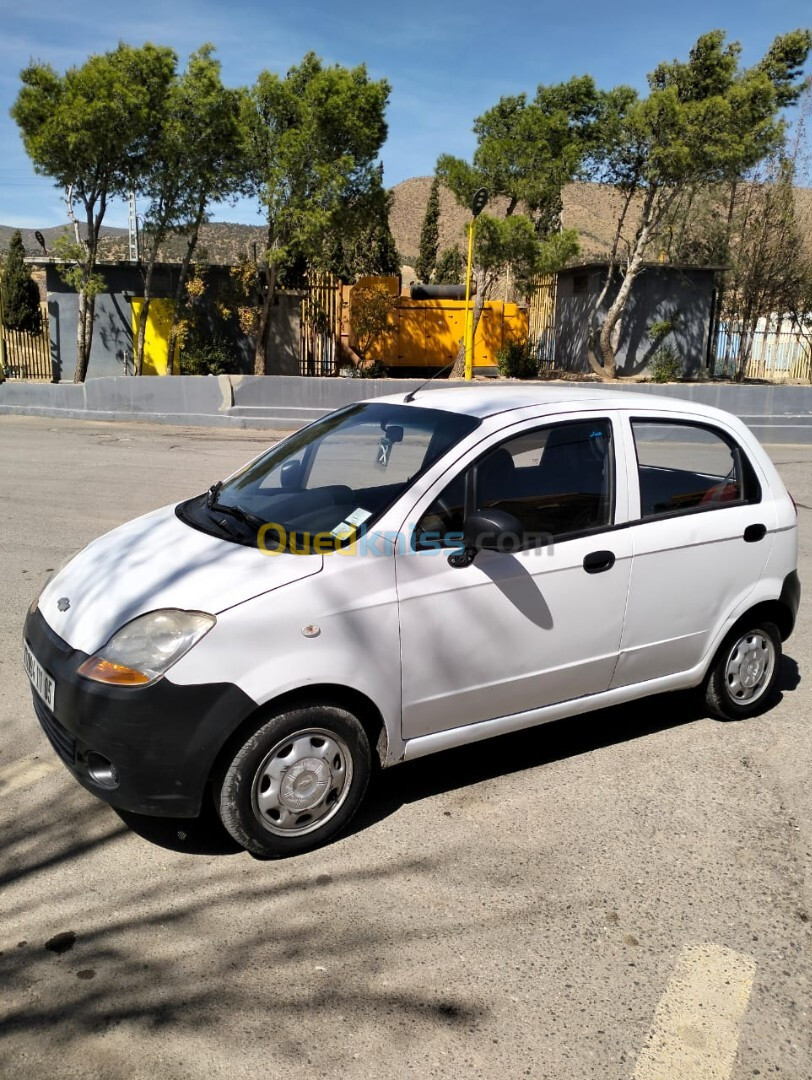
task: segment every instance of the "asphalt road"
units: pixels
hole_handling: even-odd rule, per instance
[[[709,720],[689,697],[658,698],[425,759],[383,774],[353,831],[325,850],[284,862],[260,862],[235,851],[214,822],[129,824],[76,786],[59,764],[36,724],[20,659],[21,622],[50,570],[92,537],[143,511],[201,490],[262,449],[269,435],[2,416],[0,423],[0,944],[0,1076],[94,1080],[209,1078],[524,1077],[554,1080],[742,1080],[756,1076],[806,1080],[812,1075],[810,941],[812,823],[809,694],[812,606],[807,597],[782,670],[782,699],[766,716],[736,725]],[[812,448],[781,446],[772,453],[801,508],[803,580],[812,581]]]

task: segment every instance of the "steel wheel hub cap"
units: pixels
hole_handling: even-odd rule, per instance
[[[728,692],[733,700],[740,703],[751,702],[764,693],[772,677],[776,661],[775,647],[769,637],[759,632],[751,632],[739,639],[733,647],[728,658],[725,675]]]
[[[295,763],[285,774],[281,784],[279,796],[280,802],[292,810],[301,811],[316,806],[327,791],[330,783],[331,775],[329,767],[325,761],[315,758],[307,758]]]
[[[350,790],[353,773],[351,753],[343,738],[325,729],[306,729],[278,742],[265,757],[255,773],[252,789],[252,803],[255,817],[264,828],[277,835],[299,835],[315,831],[334,817],[346,800]]]

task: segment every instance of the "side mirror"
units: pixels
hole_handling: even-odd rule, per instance
[[[280,486],[286,490],[298,490],[301,485],[302,464],[298,461],[291,461],[282,465],[280,476]]]
[[[463,526],[463,547],[450,555],[448,561],[451,566],[460,568],[470,565],[480,550],[490,550],[509,553],[521,550],[524,539],[524,528],[519,519],[510,513],[495,509],[475,512],[466,517]]]

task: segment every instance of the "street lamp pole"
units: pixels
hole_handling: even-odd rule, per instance
[[[471,286],[473,253],[476,219],[482,211],[488,200],[488,192],[486,188],[480,188],[475,192],[471,203],[472,219],[469,225],[469,236],[466,279],[465,314],[465,332],[464,337],[465,359],[465,380],[470,381],[473,377],[473,348],[474,342],[473,311],[471,305]]]

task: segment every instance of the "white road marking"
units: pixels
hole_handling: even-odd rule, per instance
[[[647,1040],[639,1056],[633,1080],[729,1080],[736,1058],[741,1020],[746,1010],[757,966],[751,957],[714,944],[703,944],[684,947],[657,1007]]]
[[[0,796],[9,795],[20,789],[30,786],[37,781],[62,770],[59,763],[48,759],[35,759],[30,756],[10,763],[0,768]]]

